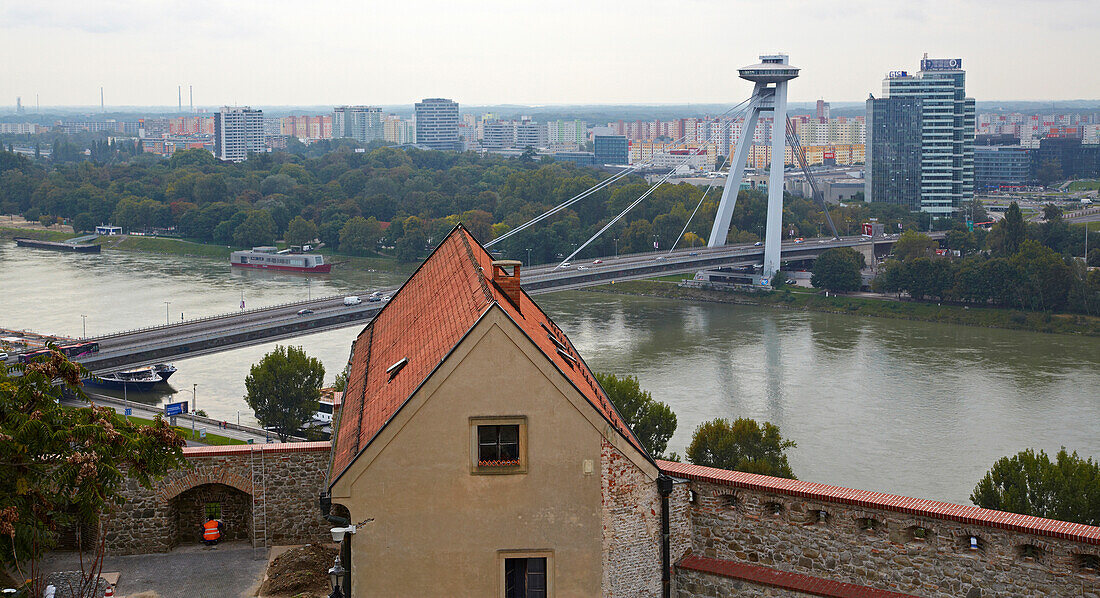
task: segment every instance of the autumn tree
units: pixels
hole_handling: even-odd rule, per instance
[[[291,245],[300,245],[310,243],[316,239],[318,235],[318,229],[315,223],[309,220],[304,219],[299,215],[289,222],[286,233],[284,235],[284,240]]]
[[[378,221],[373,216],[365,219],[359,215],[348,220],[341,229],[339,235],[339,247],[342,252],[357,255],[366,255],[373,252],[381,236],[381,227]]]
[[[21,579],[31,579],[29,595],[41,596],[44,589],[37,565],[43,554],[56,546],[61,530],[97,520],[100,515],[124,504],[121,490],[128,479],[147,487],[171,470],[185,464],[182,455],[183,439],[158,416],[151,425],[139,425],[119,416],[111,409],[93,404],[86,408],[61,407],[63,394],[87,401],[80,384],[87,371],[55,351],[28,364],[0,366],[0,558],[0,567],[18,571]],[[94,583],[99,574],[85,570],[85,581]]]

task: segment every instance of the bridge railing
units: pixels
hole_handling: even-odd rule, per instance
[[[287,307],[305,305],[334,300],[342,297],[345,295],[336,295],[312,299],[269,305],[220,314],[195,318],[181,322],[175,322],[171,324],[151,326],[131,329],[90,337],[85,340],[103,340],[138,333],[156,330],[167,330],[178,327],[235,317],[245,314],[252,314]]]

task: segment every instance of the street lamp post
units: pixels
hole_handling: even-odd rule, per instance
[[[171,302],[166,300],[167,301],[164,301],[166,308],[166,325],[169,325],[170,323],[169,306]]]
[[[306,277],[305,282],[306,282],[307,290],[307,300],[311,300],[311,289],[310,285],[312,280],[308,277]]]
[[[193,385],[192,393],[193,395],[191,410],[192,428],[192,439],[196,438],[195,437],[195,424],[197,396],[197,383]]]
[[[86,321],[87,315],[81,314],[80,317],[82,318],[83,332],[82,339],[86,339],[87,336],[86,331]],[[1087,235],[1086,237],[1086,246],[1087,244]]]
[[[527,248],[526,250],[528,254],[527,267],[530,268],[531,266],[531,253],[532,249],[531,248]]]
[[[616,258],[618,256],[618,252],[617,243],[619,239],[616,237],[615,239],[614,237],[615,249],[615,254]]]

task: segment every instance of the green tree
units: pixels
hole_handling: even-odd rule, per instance
[[[1019,249],[1026,237],[1026,226],[1023,220],[1021,211],[1017,203],[1013,201],[1005,214],[1003,221],[1003,245],[1002,250],[1004,255],[1010,256],[1015,254]]]
[[[596,373],[597,380],[608,396],[612,403],[634,433],[642,443],[655,457],[663,458],[669,438],[673,435],[677,426],[677,419],[675,414],[667,404],[653,399],[650,393],[642,389],[637,378],[629,375],[618,377],[612,374]]]
[[[338,392],[344,392],[346,389],[350,373],[350,362],[335,378],[333,384],[334,390]]]
[[[348,220],[340,231],[340,251],[356,255],[366,255],[373,252],[381,236],[381,226],[373,216],[366,219],[358,215]]]
[[[291,245],[300,245],[313,242],[318,236],[318,229],[315,223],[309,220],[304,219],[299,215],[289,222],[286,233],[284,235],[284,240]]]
[[[43,214],[38,219],[40,223],[44,227],[48,228],[57,222],[57,217],[52,215],[47,214]]]
[[[0,555],[0,568],[14,571],[30,562],[37,562],[46,551],[56,546],[60,530],[66,527],[96,520],[99,515],[123,504],[122,489],[129,479],[146,487],[172,469],[185,465],[182,455],[183,440],[158,416],[151,426],[136,425],[105,407],[63,408],[60,403],[63,394],[86,400],[80,381],[88,372],[56,351],[27,365],[0,366]],[[30,596],[42,596],[43,579],[32,580]]]
[[[254,411],[259,422],[266,428],[271,429],[284,441],[303,427],[317,410],[324,379],[324,368],[320,361],[307,355],[301,347],[277,345],[275,349],[252,366],[245,380],[246,391],[245,400]]]
[[[851,248],[846,247],[829,249],[822,253],[814,263],[811,279],[812,286],[838,292],[858,291],[862,285],[861,270],[864,265],[864,255]]]
[[[1013,456],[1000,458],[979,482],[970,497],[971,501],[980,507],[1096,526],[1100,524],[1100,463],[1080,458],[1075,451],[1069,454],[1063,446],[1053,463],[1042,449],[1037,454],[1029,448]]]
[[[243,221],[233,229],[232,238],[234,245],[246,247],[269,245],[274,242],[277,232],[277,225],[269,212],[262,210],[252,210]]]
[[[1050,160],[1044,160],[1036,170],[1036,178],[1044,187],[1063,179],[1063,171],[1060,162],[1054,158]]]
[[[693,464],[786,478],[796,479],[788,463],[786,449],[796,447],[795,442],[783,439],[777,426],[766,421],[762,426],[752,419],[740,418],[731,423],[728,419],[719,418],[700,424],[694,433],[692,441],[687,450],[687,457]]]
[[[929,257],[937,244],[935,240],[931,239],[928,235],[911,230],[906,230],[899,237],[893,248],[894,255],[900,260],[907,261],[920,257]]]
[[[91,232],[95,230],[96,224],[94,217],[89,212],[82,212],[73,217],[72,221],[72,225],[75,232]]]

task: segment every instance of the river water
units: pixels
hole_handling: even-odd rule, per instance
[[[1100,457],[1100,339],[720,304],[697,303],[587,292],[565,292],[537,298],[596,371],[636,375],[655,398],[671,405],[680,423],[668,449],[683,454],[695,427],[707,419],[747,417],[774,422],[798,446],[789,453],[792,467],[799,479],[967,504],[972,487],[997,458],[1028,448],[1056,451],[1063,445],[1086,456]],[[242,297],[249,308],[400,284],[402,275],[335,268],[333,274],[313,276],[232,269],[225,260],[109,251],[99,255],[72,255],[18,247],[0,240],[0,326],[81,337],[86,314],[87,336],[238,310]],[[154,403],[190,399],[195,387],[198,407],[216,418],[255,422],[242,397],[248,368],[274,346],[270,344],[177,361],[170,393],[129,398]],[[301,337],[292,340],[325,364],[327,381],[343,368],[358,327]]]

